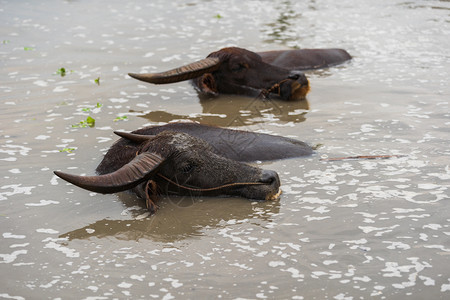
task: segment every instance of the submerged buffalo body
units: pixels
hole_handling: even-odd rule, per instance
[[[167,84],[191,79],[198,90],[202,93],[211,95],[226,94],[236,94],[256,97],[260,96],[267,97],[271,95],[276,95],[285,100],[296,100],[304,98],[310,89],[309,82],[302,71],[333,66],[351,59],[350,55],[343,49],[306,49],[279,51],[272,51],[256,53],[242,48],[230,47],[209,54],[207,58],[166,72],[149,74],[128,74],[133,78],[143,81],[156,84]]]
[[[144,128],[131,133],[116,133],[123,137],[111,147],[96,170],[99,176],[78,176],[56,171],[55,174],[65,180],[87,190],[102,193],[113,193],[130,190],[145,200],[149,210],[154,213],[157,208],[155,201],[159,194],[169,194],[198,196],[203,195],[208,196],[229,195],[262,200],[275,199],[279,196],[280,181],[276,172],[254,167],[241,162],[285,158],[312,154],[311,148],[302,142],[275,136],[226,129],[195,124],[168,124],[168,125]],[[242,140],[254,141],[246,146],[242,144]],[[268,156],[266,152],[274,153]],[[234,147],[236,151],[230,151]]]

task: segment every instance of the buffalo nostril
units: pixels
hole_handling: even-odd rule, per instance
[[[278,174],[274,171],[268,170],[263,170],[260,180],[260,182],[271,185],[275,184],[279,186],[280,184],[280,182]]]
[[[294,80],[298,82],[302,85],[307,85],[308,83],[308,81],[304,73],[298,71],[294,71],[287,77],[290,79]]]

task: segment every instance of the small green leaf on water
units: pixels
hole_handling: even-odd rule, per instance
[[[58,151],[60,152],[64,152],[71,153],[75,150],[77,149],[74,148],[65,148],[61,150]]]
[[[7,44],[11,41],[8,40],[3,40],[3,44]]]
[[[126,120],[129,118],[126,116],[120,116],[122,117],[117,117],[112,121],[116,122],[122,120]]]
[[[64,77],[66,74],[66,69],[62,67],[63,68],[58,69],[56,73],[56,74],[62,76],[60,77]]]
[[[55,74],[56,75],[61,75],[59,76],[64,77],[69,71],[68,71],[63,67],[59,69],[58,69]],[[72,73],[75,71],[71,70],[70,71],[70,73]]]
[[[88,107],[80,109],[84,112],[90,112],[91,110],[91,108]],[[102,104],[98,102],[97,102],[95,106],[95,108],[101,108],[102,106]]]
[[[24,50],[27,51],[32,51],[35,49],[32,47],[24,47]]]
[[[93,117],[88,116],[86,120],[87,123],[89,127],[94,127],[95,125],[95,119],[91,118]]]
[[[100,85],[100,77],[99,77],[95,79],[94,82],[98,85]]]
[[[215,18],[219,19],[223,18],[220,14],[216,14],[218,15],[214,16]]]
[[[88,116],[86,120],[83,120],[81,121],[77,124],[72,125],[72,128],[79,128],[94,127],[95,125],[95,119],[89,116]]]

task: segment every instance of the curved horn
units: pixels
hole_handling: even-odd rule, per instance
[[[134,142],[138,143],[142,143],[152,139],[156,136],[154,135],[145,135],[130,133],[115,131],[114,132],[115,134],[121,137]]]
[[[215,57],[209,57],[204,59],[203,59],[181,67],[175,69],[160,73],[146,74],[142,74],[128,73],[129,76],[139,80],[151,83],[158,84],[164,84],[178,82],[187,80],[195,78],[200,76],[205,73],[213,72],[219,68],[221,62],[219,58]]]
[[[130,162],[116,171],[112,173],[96,176],[81,176],[73,175],[57,171],[54,171],[54,174],[63,179],[75,185],[87,190],[105,194],[118,192],[127,190],[132,188],[151,177],[158,167],[164,160],[162,157],[154,153],[145,152],[138,155]]]

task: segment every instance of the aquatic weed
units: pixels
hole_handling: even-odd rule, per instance
[[[67,70],[63,67],[62,67],[56,71],[54,75],[60,75],[62,77],[66,76],[68,72],[68,71],[65,71]],[[71,70],[69,72],[72,73],[75,71]]]
[[[71,153],[75,150],[77,149],[75,148],[64,148],[61,150],[58,151],[61,152]]]
[[[123,120],[128,120],[128,117],[126,116],[120,116],[116,117],[113,121],[115,122]]]
[[[72,128],[79,128],[94,127],[95,125],[95,119],[89,116],[85,119],[87,120],[81,120],[79,123],[75,124],[72,125]]]

